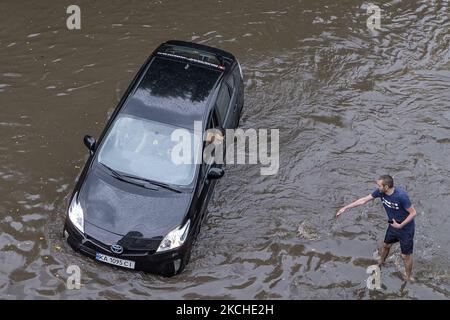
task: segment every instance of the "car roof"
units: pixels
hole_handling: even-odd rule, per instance
[[[137,87],[133,90],[122,108],[122,112],[136,116],[187,128],[192,129],[195,121],[201,121],[208,110],[210,97],[220,78],[229,68],[235,60],[234,56],[227,52],[219,49],[192,43],[172,40],[162,44],[153,52],[149,64],[138,82]]]

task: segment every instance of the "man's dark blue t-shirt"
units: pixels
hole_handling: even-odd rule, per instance
[[[408,194],[403,190],[399,188],[395,187],[393,194],[389,195],[382,193],[377,189],[372,193],[372,197],[376,198],[380,197],[389,219],[389,220],[394,219],[399,224],[403,222],[407,217],[410,213],[405,209],[409,209],[411,207],[411,203]],[[414,219],[411,221],[400,230],[410,231],[414,229],[415,225]]]

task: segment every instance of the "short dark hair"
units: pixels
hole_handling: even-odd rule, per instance
[[[381,180],[384,186],[388,186],[389,188],[393,188],[394,186],[394,181],[392,176],[388,175],[381,175],[379,178],[379,180]]]

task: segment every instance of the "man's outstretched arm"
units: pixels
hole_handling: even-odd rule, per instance
[[[369,195],[361,198],[343,207],[337,212],[336,217],[338,217],[348,209],[349,209],[366,204],[368,202],[374,199],[374,198],[370,193]]]

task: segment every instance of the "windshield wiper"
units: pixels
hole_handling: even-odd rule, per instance
[[[124,177],[133,179],[143,181],[152,185],[154,185],[163,188],[179,193],[181,193],[181,191],[177,188],[162,182],[155,181],[153,180],[140,177],[132,175],[127,174],[123,174]]]
[[[118,178],[122,178],[122,175],[118,172],[106,165],[100,162],[99,162],[101,165],[107,169],[112,173],[113,173],[114,176]]]
[[[102,163],[99,163],[106,168],[113,174],[116,179],[138,186],[153,190],[157,190],[157,189],[150,187],[148,183],[138,183],[135,181],[130,180],[130,178],[132,178],[136,180],[134,177],[129,177],[116,171],[108,166]]]
[[[103,166],[109,170],[117,179],[140,186],[144,187],[149,189],[156,190],[156,189],[150,187],[149,184],[153,185],[173,191],[178,193],[182,192],[178,189],[167,184],[160,182],[144,178],[141,177],[128,174],[120,173],[116,171],[108,166],[102,163],[99,163]],[[143,184],[137,183],[129,180],[130,179],[141,181],[146,183]]]

